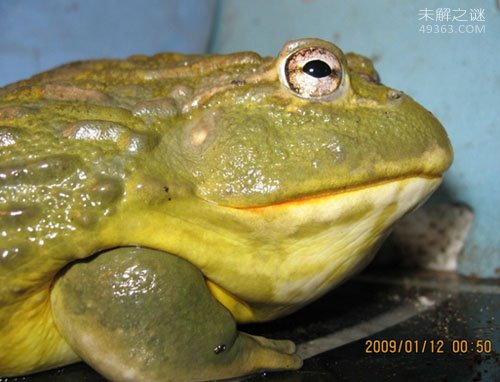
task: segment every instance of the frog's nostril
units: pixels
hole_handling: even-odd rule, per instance
[[[360,73],[360,76],[366,80],[372,83],[377,84],[381,84],[380,79],[378,75],[379,74],[375,72],[375,73],[371,75],[366,73]]]
[[[401,98],[403,94],[403,92],[391,89],[387,92],[386,97],[391,100],[396,100]]]

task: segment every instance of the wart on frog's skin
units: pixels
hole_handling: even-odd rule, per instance
[[[219,354],[225,351],[226,349],[226,345],[224,344],[220,344],[220,345],[215,346],[213,350],[215,354]]]

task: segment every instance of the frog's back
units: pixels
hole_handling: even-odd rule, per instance
[[[152,57],[136,56],[126,60],[103,60],[72,63],[0,89],[0,338],[9,345],[3,349],[16,348],[19,353],[0,350],[0,375],[15,374],[18,369],[36,369],[38,363],[50,367],[73,360],[75,356],[54,329],[48,302],[51,282],[59,270],[74,259],[83,258],[105,248],[105,243],[100,242],[98,232],[124,202],[129,176],[141,171],[167,130],[178,128],[183,114],[197,98],[193,89],[203,88],[203,79],[209,74],[227,72],[227,64],[237,62],[245,66],[260,63],[261,57],[253,54],[235,57],[227,56],[187,56],[167,53]],[[28,353],[33,355],[21,366],[16,357]],[[25,349],[38,342],[45,344],[34,351]],[[37,336],[44,338],[39,341],[32,339]],[[45,362],[50,357],[52,364]]]
[[[130,174],[142,171],[145,162],[151,161],[151,153],[162,139],[168,139],[167,131],[183,125],[180,121],[204,90],[212,88],[214,77],[228,76],[231,69],[237,71],[243,66],[260,64],[262,59],[254,53],[231,56],[185,55],[166,53],[151,57],[135,56],[125,60],[104,60],[75,62],[0,89],[0,224],[1,228],[0,285],[0,302],[5,303],[17,297],[14,291],[31,287],[31,280],[45,282],[53,276],[54,271],[72,259],[86,256],[100,247],[91,240],[101,221],[112,214],[122,199]],[[22,280],[23,286],[13,287]]]
[[[88,63],[73,64],[6,87],[0,91],[0,201],[1,244],[0,269],[0,304],[5,306],[46,285],[61,267],[72,259],[88,256],[98,244],[92,242],[93,232],[99,228],[101,221],[112,214],[122,198],[127,177],[137,166],[137,157],[154,146],[156,139],[155,133],[146,130],[146,126],[103,89],[99,89],[99,82],[79,81],[77,77],[96,70],[99,64],[95,62],[90,68]]]

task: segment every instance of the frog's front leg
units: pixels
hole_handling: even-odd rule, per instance
[[[62,273],[55,283],[51,295],[52,310],[56,324],[60,332],[77,354],[105,377],[115,381],[200,381],[238,376],[262,370],[298,369],[303,361],[294,353],[295,347],[291,341],[274,341],[238,332],[232,315],[211,295],[201,272],[190,263],[178,257],[162,252],[140,248],[120,248],[105,252],[92,259],[74,264]]]

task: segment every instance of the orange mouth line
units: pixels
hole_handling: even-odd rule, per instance
[[[390,178],[375,182],[361,184],[356,186],[351,186],[330,192],[311,195],[298,196],[297,198],[280,201],[270,204],[257,206],[235,207],[230,207],[232,208],[245,211],[259,212],[265,209],[276,208],[288,206],[305,204],[313,202],[314,203],[324,199],[347,193],[359,191],[367,188],[404,180],[413,178],[436,179],[441,178],[443,175],[431,175],[419,174],[419,175]]]

